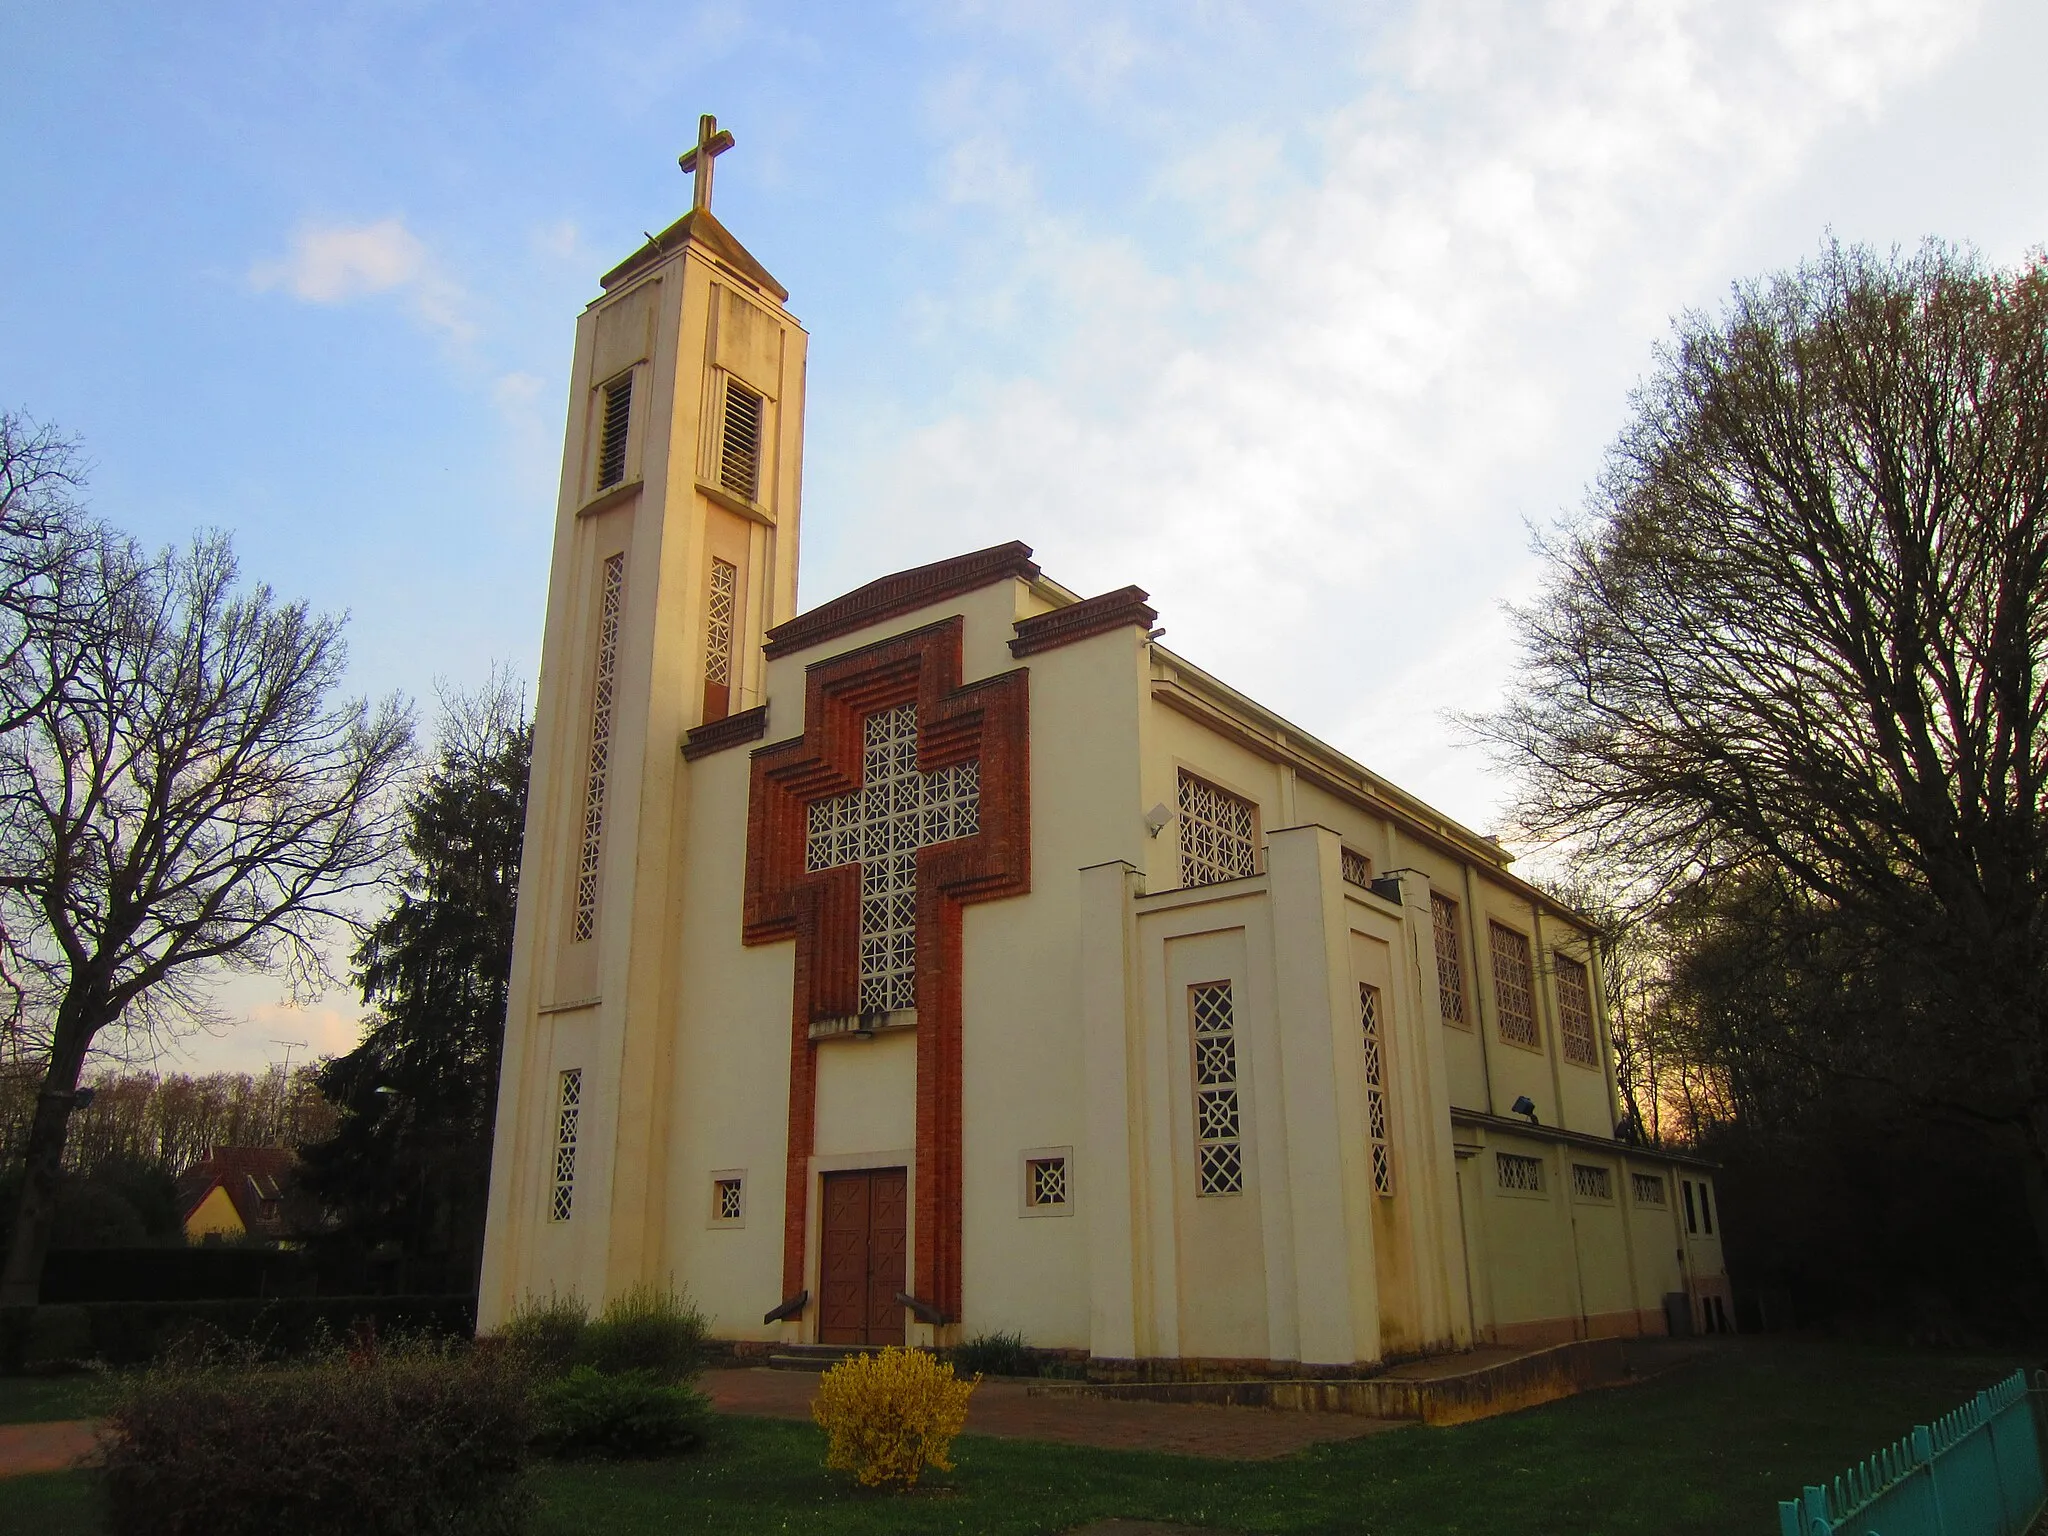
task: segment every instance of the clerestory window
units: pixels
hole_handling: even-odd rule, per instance
[[[1565,956],[1553,956],[1558,1002],[1558,1026],[1564,1060],[1577,1065],[1596,1069],[1600,1064],[1592,1011],[1588,967]]]
[[[1178,791],[1181,884],[1189,888],[1248,876],[1256,873],[1256,814],[1252,803],[1184,771],[1179,774]]]
[[[1492,922],[1490,932],[1498,1030],[1502,1041],[1533,1048],[1539,1047],[1540,1041],[1534,1006],[1534,986],[1529,939],[1520,932]]]

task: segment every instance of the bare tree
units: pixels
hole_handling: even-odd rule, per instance
[[[1791,1019],[1767,1045],[1836,1076],[1883,1083],[1914,1104],[2000,1133],[2031,1184],[2037,1237],[2048,1254],[2048,443],[2048,265],[1995,272],[1971,254],[1932,244],[1905,258],[1833,246],[1800,270],[1739,288],[1722,316],[1688,315],[1643,388],[1585,520],[1547,543],[1551,580],[1541,600],[1518,615],[1526,653],[1517,701],[1477,725],[1522,773],[1521,829],[1570,844],[1645,905],[1676,892],[1702,912],[1723,898],[1770,905],[1849,978],[1881,978],[1866,991],[1883,1005]]]
[[[337,696],[345,660],[341,620],[275,601],[267,587],[242,587],[229,542],[216,535],[145,559],[129,543],[102,532],[67,579],[86,582],[97,596],[93,624],[32,623],[14,661],[26,688],[47,684],[48,701],[0,743],[0,907],[17,948],[30,962],[32,1043],[43,1067],[13,1243],[0,1282],[0,1306],[35,1301],[55,1191],[82,1066],[104,1031],[152,1032],[205,1013],[204,977],[217,966],[271,971],[308,987],[329,980],[326,942],[337,924],[354,927],[364,894],[377,883],[399,827],[394,789],[410,754],[411,716],[393,700],[375,708]]]

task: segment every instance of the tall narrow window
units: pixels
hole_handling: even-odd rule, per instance
[[[1554,956],[1558,1001],[1558,1022],[1563,1055],[1567,1061],[1587,1067],[1599,1067],[1599,1059],[1592,1015],[1588,969],[1584,964],[1563,956]]]
[[[759,501],[760,473],[764,403],[763,397],[728,375],[723,376],[723,405],[719,438],[718,477],[720,488],[750,503]]]
[[[554,1166],[551,1202],[551,1219],[558,1222],[570,1220],[573,1207],[575,1167],[580,1113],[581,1069],[569,1069],[559,1073]]]
[[[1181,884],[1189,888],[1252,875],[1256,870],[1255,819],[1252,803],[1182,771],[1178,783]]]
[[[705,636],[705,684],[704,717],[706,721],[722,719],[729,713],[737,584],[737,568],[733,563],[714,557],[711,562]]]
[[[1369,1154],[1374,1192],[1382,1196],[1391,1196],[1394,1190],[1388,1125],[1380,993],[1376,987],[1362,983],[1359,987]]]
[[[1694,1197],[1694,1186],[1690,1180],[1680,1180],[1687,1234],[1698,1234],[1698,1225]]]
[[[1462,1026],[1467,1023],[1458,904],[1448,897],[1433,893],[1431,903],[1440,996],[1440,1011],[1445,1022]]]
[[[1526,935],[1496,923],[1489,925],[1499,1033],[1503,1041],[1536,1048],[1540,1043],[1534,1008],[1534,993],[1530,946]]]
[[[622,594],[624,553],[608,557],[603,567],[599,609],[598,646],[593,686],[593,706],[573,932],[575,941],[587,940],[594,934],[599,884],[599,872]]]
[[[1195,1117],[1199,1193],[1204,1196],[1241,1194],[1243,1186],[1239,1091],[1234,1036],[1234,1008],[1231,984],[1226,981],[1190,987],[1194,1053]]]
[[[598,489],[602,490],[622,482],[625,478],[633,377],[629,371],[603,387],[604,400],[598,461]]]

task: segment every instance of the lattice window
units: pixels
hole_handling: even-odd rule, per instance
[[[916,856],[922,846],[975,835],[979,830],[979,764],[977,759],[925,774],[917,768],[917,706],[908,704],[870,714],[864,722],[863,786],[852,794],[811,802],[807,812],[806,868],[813,872],[857,861],[862,869],[859,1006],[863,1012],[915,1008]]]
[[[1378,988],[1361,983],[1359,988],[1369,1155],[1374,1190],[1377,1195],[1390,1196],[1394,1193],[1386,1092],[1386,1075],[1381,1013],[1381,996]]]
[[[1572,1167],[1573,1191],[1578,1197],[1591,1200],[1607,1201],[1612,1199],[1611,1171],[1607,1167],[1574,1163]]]
[[[604,386],[597,483],[600,490],[621,483],[625,477],[633,379],[630,371]]]
[[[1448,897],[1433,893],[1431,904],[1442,1016],[1445,1022],[1460,1025],[1467,1023],[1458,904]]]
[[[1542,1159],[1503,1152],[1496,1152],[1497,1177],[1500,1188],[1507,1191],[1527,1193],[1541,1193],[1544,1188]]]
[[[1588,968],[1584,964],[1563,956],[1553,956],[1558,996],[1558,1023],[1563,1056],[1568,1061],[1582,1066],[1598,1068],[1599,1060],[1591,1004]]]
[[[1179,777],[1178,790],[1181,885],[1199,886],[1253,875],[1256,868],[1255,815],[1252,803],[1182,771]]]
[[[1534,1008],[1534,986],[1529,939],[1519,932],[1496,923],[1490,925],[1490,932],[1499,1034],[1504,1041],[1532,1047],[1539,1046],[1540,1042]]]
[[[575,941],[588,940],[594,934],[599,885],[599,874],[622,596],[624,554],[607,557],[603,567],[599,610],[598,647],[593,687],[593,707],[573,932]]]
[[[762,431],[765,409],[763,397],[728,375],[723,377],[724,393],[719,445],[718,482],[722,489],[750,503],[759,500]]]
[[[744,1180],[739,1177],[721,1177],[713,1181],[713,1207],[714,1219],[723,1222],[738,1222],[744,1218]]]
[[[552,1221],[563,1222],[572,1218],[575,1170],[580,1115],[581,1069],[570,1069],[559,1072],[554,1164],[550,1212]]]
[[[1632,1189],[1635,1201],[1639,1204],[1662,1207],[1667,1204],[1666,1183],[1661,1176],[1636,1172],[1631,1174]]]
[[[734,563],[714,558],[711,565],[706,627],[705,664],[705,680],[710,684],[729,687],[731,679],[734,623],[737,587],[737,568]]]
[[[1341,849],[1341,867],[1342,877],[1345,882],[1364,888],[1370,888],[1372,881],[1372,869],[1370,860],[1364,855],[1346,847]]]
[[[1230,1195],[1243,1192],[1243,1171],[1238,1074],[1234,1034],[1234,1001],[1230,982],[1213,982],[1189,988],[1194,1050],[1195,1118],[1199,1194]]]
[[[1027,1203],[1034,1208],[1066,1205],[1068,1198],[1067,1161],[1065,1157],[1029,1158],[1026,1163]]]

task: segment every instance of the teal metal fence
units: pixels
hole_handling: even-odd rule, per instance
[[[2020,1371],[1837,1477],[1829,1487],[1807,1486],[1800,1499],[1780,1501],[1781,1536],[2025,1536],[2048,1502],[2033,1396],[2048,1392],[2048,1374],[2030,1394],[2025,1371]]]

